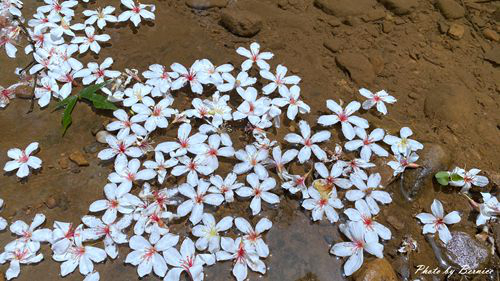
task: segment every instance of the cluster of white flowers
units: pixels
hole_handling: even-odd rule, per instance
[[[44,257],[38,253],[41,242],[51,243],[54,260],[61,262],[61,275],[66,276],[78,268],[87,281],[99,281],[99,274],[93,267],[107,258],[116,259],[119,255],[117,244],[128,245],[131,250],[124,261],[137,267],[140,278],[151,273],[170,281],[178,280],[184,271],[194,280],[204,280],[204,267],[228,260],[233,260],[233,274],[238,281],[245,280],[249,269],[265,275],[266,269],[263,259],[269,256],[269,249],[264,240],[264,232],[272,228],[272,221],[261,217],[254,227],[245,218],[228,216],[217,221],[212,213],[221,205],[248,198],[252,216],[261,216],[261,210],[281,202],[275,191],[280,187],[301,199],[303,208],[311,211],[312,221],[322,220],[325,216],[332,224],[338,222],[341,214],[347,219],[339,228],[351,242],[339,242],[330,249],[332,254],[349,258],[344,265],[345,274],[350,275],[362,266],[364,250],[380,258],[384,256],[382,240],[391,240],[391,231],[373,218],[380,212],[380,205],[392,203],[391,195],[381,185],[381,174],[369,172],[376,165],[370,162],[374,156],[389,157],[383,143],[389,145],[396,160],[388,163],[396,175],[415,165],[416,151],[424,147],[421,143],[408,138],[413,132],[407,127],[401,128],[400,137],[389,135],[381,128],[370,130],[368,121],[354,114],[362,107],[367,110],[376,105],[377,110],[385,115],[387,111],[384,103],[394,103],[396,99],[383,90],[374,94],[364,88],[359,92],[369,99],[362,104],[353,100],[345,106],[329,99],[325,104],[332,114],[320,116],[316,123],[325,127],[340,123],[347,151],[359,152],[359,158],[351,159],[343,154],[341,144],[335,144],[334,153],[326,147],[332,133],[326,129],[314,133],[311,125],[300,117],[310,112],[310,108],[300,97],[299,76],[289,75],[286,66],[278,65],[273,72],[268,62],[274,55],[269,52],[261,52],[259,43],[251,43],[249,50],[241,46],[235,51],[246,59],[239,67],[228,64],[217,66],[207,59],[197,60],[187,67],[175,62],[168,67],[158,64],[152,65],[140,76],[138,71],[126,69],[122,72],[109,69],[114,61],[110,56],[99,63],[89,62],[86,67],[75,57],[89,51],[99,54],[101,48],[100,43],[110,41],[110,36],[101,33],[108,23],[130,20],[136,27],[142,20],[154,20],[154,6],[137,3],[131,0],[120,0],[127,11],[115,17],[113,6],[82,12],[87,19],[82,23],[71,23],[77,1],[45,0],[46,5],[39,7],[26,28],[34,43],[24,50],[36,59],[28,72],[36,77],[35,95],[41,107],[47,106],[53,97],[63,99],[71,95],[75,84],[91,85],[108,82],[103,89],[109,100],[122,108],[112,112],[116,119],[107,125],[106,147],[97,154],[102,161],[113,161],[114,165],[104,189],[105,198],[93,202],[88,209],[97,216],[86,215],[79,226],[56,221],[52,229],[35,230],[46,218],[37,214],[31,227],[20,221],[11,224],[11,232],[23,237],[8,244],[0,257],[0,262],[12,262],[6,278],[10,280],[19,274],[19,264],[37,263]],[[5,166],[6,172],[18,169],[17,176],[22,177],[29,175],[29,168],[40,168],[41,160],[30,155],[39,145],[33,142],[24,152],[16,148],[8,151],[11,160]],[[8,55],[16,54],[14,43],[23,23],[18,0],[2,0],[0,14],[13,20],[17,34],[1,33]],[[444,216],[441,204],[437,200],[432,207],[434,215],[420,213],[419,217],[425,224],[424,233],[438,230],[443,240],[450,235],[444,223],[457,223],[455,214]],[[297,123],[301,134],[289,133],[284,138],[285,144],[268,138],[268,132],[280,126],[282,115]],[[236,148],[231,139],[231,126],[245,127],[254,140]],[[184,237],[170,232],[170,225],[179,221],[192,224],[191,235]],[[193,93],[190,107],[181,109],[175,101],[180,91]],[[153,145],[153,138],[165,137],[162,130],[177,129],[177,137]],[[293,173],[291,163],[296,159],[311,170],[303,175]],[[219,167],[221,162],[236,160],[237,164],[225,176]],[[13,92],[8,90],[0,102],[6,105]],[[339,198],[338,187],[345,191],[345,198]],[[105,249],[94,246],[102,239]],[[491,215],[491,203],[488,208],[483,216]],[[234,101],[241,103],[233,109]],[[211,96],[202,95],[211,90]],[[133,231],[132,238],[126,234]]]

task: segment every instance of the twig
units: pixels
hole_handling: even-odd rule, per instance
[[[33,49],[32,50],[31,57],[32,55],[32,60],[26,67],[21,70],[21,72],[25,72],[29,67],[36,63],[36,59],[35,59],[34,55],[36,48],[36,44],[29,32],[29,31],[19,17],[14,17],[14,20],[16,20],[18,24],[18,25],[22,30],[26,37],[26,38]],[[26,114],[28,114],[32,112],[34,108],[35,96],[36,84],[37,86],[38,73],[35,73],[33,79],[33,86],[30,107]]]

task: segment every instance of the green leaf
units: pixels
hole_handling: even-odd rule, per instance
[[[98,109],[111,110],[116,110],[118,109],[113,103],[109,102],[105,96],[94,93],[95,94],[90,94],[84,97],[86,99],[92,102],[93,106]]]
[[[62,100],[57,103],[55,108],[54,111],[58,110],[67,106],[72,100],[75,96],[68,96],[68,97]]]
[[[450,178],[450,173],[446,171],[441,171],[437,173],[436,172],[435,177],[439,184],[444,185],[444,186],[448,185]]]
[[[450,177],[451,181],[459,181],[463,180],[463,177],[456,173],[452,173]]]
[[[98,84],[94,84],[86,87],[80,91],[78,95],[83,98],[89,99],[87,98],[89,98],[99,90],[103,88],[107,83],[108,85],[108,81],[103,82]]]
[[[98,109],[101,109],[114,110],[118,109],[114,104],[108,101],[106,97],[98,94],[96,92],[104,87],[104,86],[109,83],[106,81],[102,83],[89,86],[82,90],[79,94],[80,97],[92,102],[93,106]]]
[[[71,96],[64,100],[68,100],[66,103],[66,107],[63,113],[62,124],[62,135],[64,136],[68,128],[71,124],[72,123],[72,119],[71,115],[74,108],[79,97],[75,96]]]

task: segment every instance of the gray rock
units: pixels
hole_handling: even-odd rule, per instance
[[[336,62],[339,67],[349,75],[352,80],[360,86],[371,84],[375,78],[375,73],[372,65],[368,59],[364,55],[357,53],[344,53],[336,56]]]
[[[417,163],[422,167],[405,171],[402,191],[406,198],[413,199],[418,195],[424,186],[431,185],[435,173],[442,170],[447,170],[451,160],[449,154],[445,151],[443,147],[438,144],[426,143],[425,142],[423,150],[418,152],[420,157]]]
[[[465,13],[465,9],[458,3],[454,0],[437,0],[436,2],[436,6],[440,11],[446,19],[458,19],[464,17]]]
[[[245,37],[251,37],[257,34],[261,30],[262,26],[262,18],[258,15],[249,11],[235,10],[225,10],[222,14],[220,23],[229,31],[234,34],[238,36]]]
[[[354,1],[350,0],[315,0],[314,3],[315,6],[320,9],[327,14],[336,16],[340,17],[355,16],[365,14],[373,9],[376,4],[376,0],[358,0]]]
[[[408,14],[418,5],[418,1],[416,0],[379,0],[379,2],[383,4],[386,8],[390,10],[397,15],[404,15]]]
[[[452,238],[446,245],[440,244],[444,249],[444,253],[449,260],[455,265],[459,267],[463,268],[467,267],[471,269],[477,269],[483,264],[487,262],[489,258],[489,252],[487,247],[471,236],[464,232],[454,231],[450,233],[452,234]]]
[[[213,8],[223,8],[227,6],[228,0],[186,0],[186,5],[194,9],[203,10]]]

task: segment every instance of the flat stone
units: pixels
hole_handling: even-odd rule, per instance
[[[352,80],[360,86],[371,84],[375,78],[375,73],[372,65],[368,59],[364,55],[357,53],[344,53],[336,56],[336,62],[339,67],[349,75]]]
[[[355,16],[365,14],[369,11],[373,9],[376,4],[376,0],[358,0],[354,1],[350,0],[315,0],[314,3],[315,6],[320,9],[327,14],[336,16],[340,17]]]
[[[441,245],[445,250],[444,252],[447,258],[454,264],[462,268],[467,267],[471,269],[475,269],[479,268],[482,264],[486,263],[489,257],[489,252],[487,247],[471,236],[464,232],[454,231],[450,233],[452,234],[452,239],[445,245],[439,240]]]
[[[403,184],[405,196],[413,199],[422,194],[423,187],[432,185],[432,181],[434,178],[434,174],[439,171],[448,169],[451,161],[449,153],[439,144],[428,143],[424,143],[424,149],[418,152],[419,156],[418,164],[421,166],[418,168],[405,170]]]
[[[399,15],[405,15],[411,13],[412,10],[418,5],[418,1],[416,0],[379,0],[379,2],[383,4],[387,9],[391,10],[394,14]]]
[[[223,8],[227,6],[228,2],[228,0],[186,0],[186,5],[191,8],[195,9],[202,10],[213,8]]]
[[[493,41],[498,42],[500,38],[499,34],[495,31],[489,28],[485,28],[483,31],[483,35],[488,39]]]
[[[262,18],[258,15],[249,11],[235,10],[225,10],[221,16],[221,25],[225,27],[229,31],[235,35],[243,37],[251,37],[257,34],[261,30],[262,26]]]
[[[69,161],[68,161],[66,156],[64,155],[62,155],[60,159],[59,158],[58,163],[61,169],[67,169],[69,166]]]
[[[448,35],[452,38],[456,40],[458,40],[462,38],[464,34],[465,30],[465,27],[462,25],[456,23],[452,23],[448,31]]]
[[[388,216],[387,217],[387,222],[393,227],[397,230],[401,230],[405,228],[405,224],[400,219],[395,216],[390,215]]]
[[[334,53],[339,52],[337,51],[341,50],[341,44],[340,40],[333,39],[329,39],[324,41],[323,46],[330,51]]]
[[[374,9],[370,11],[366,14],[361,17],[365,22],[371,22],[381,20],[385,18],[386,14],[385,10],[382,8],[378,8],[380,9]]]
[[[424,109],[424,113],[429,120],[433,120],[447,124],[462,124],[466,125],[467,120],[464,120],[463,116],[473,116],[479,112],[474,96],[475,93],[471,93],[469,89],[463,85],[458,83],[445,83],[441,84],[438,84],[433,87],[425,94]],[[460,104],[460,110],[456,110],[457,104]]]
[[[81,151],[77,150],[78,151],[74,151],[69,155],[69,159],[75,163],[79,166],[88,166],[89,164],[89,163],[85,156]]]
[[[458,19],[464,17],[465,13],[465,9],[457,2],[454,0],[437,0],[436,2],[436,6],[440,11],[445,18],[448,19]]]
[[[392,266],[385,258],[381,259],[376,258],[371,260],[366,261],[363,265],[353,276],[355,281],[397,281],[398,279],[396,274]]]
[[[496,65],[500,65],[500,46],[498,45],[497,45],[485,53],[484,58],[486,60],[491,62]]]
[[[106,139],[107,136],[112,134],[109,133],[109,132],[102,130],[98,132],[97,132],[95,136],[96,136],[97,143],[98,142],[103,144],[107,144]]]

